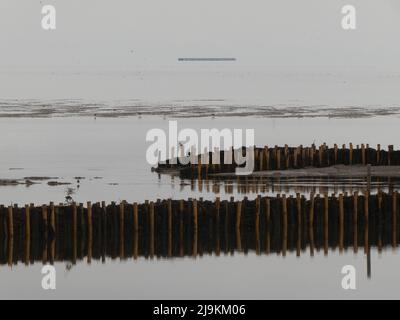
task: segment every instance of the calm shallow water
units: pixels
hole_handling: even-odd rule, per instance
[[[367,278],[366,257],[361,253],[355,255],[350,252],[344,254],[330,253],[327,257],[320,253],[311,258],[307,252],[299,258],[294,255],[284,257],[276,255],[263,256],[235,254],[234,256],[207,256],[196,259],[186,258],[174,260],[150,260],[140,259],[136,261],[108,261],[104,264],[94,261],[90,266],[83,262],[68,270],[65,263],[55,264],[57,275],[57,289],[53,291],[44,291],[41,287],[41,264],[26,267],[21,264],[10,269],[6,267],[0,268],[1,285],[0,290],[0,298],[27,298],[50,299],[68,298],[121,299],[290,299],[306,298],[313,299],[329,298],[336,299],[355,299],[360,298],[391,299],[398,298],[398,279],[397,273],[400,263],[398,252],[384,251],[381,255],[373,249],[371,253],[372,267],[372,279]],[[341,286],[342,277],[341,270],[343,266],[352,264],[356,269],[357,290],[343,290]]]
[[[82,262],[67,271],[64,263],[55,264],[58,274],[57,291],[45,292],[40,288],[41,276],[39,263],[28,267],[21,265],[0,267],[0,298],[7,298],[192,298],[395,298],[397,294],[398,253],[389,249],[380,254],[372,250],[372,279],[368,280],[366,273],[366,258],[362,252],[340,254],[336,251],[323,258],[322,252],[311,259],[306,252],[299,258],[292,254],[284,257],[272,255],[263,256],[235,254],[234,256],[206,257],[195,259],[118,261],[94,262],[89,266]],[[130,202],[168,198],[180,199],[188,197],[214,199],[218,194],[223,200],[232,196],[254,198],[257,192],[239,192],[233,182],[233,191],[222,187],[218,189],[203,187],[202,192],[190,182],[154,174],[145,160],[145,152],[148,145],[145,140],[146,132],[152,128],[168,129],[168,118],[150,117],[93,118],[88,117],[26,118],[0,118],[1,179],[18,179],[31,176],[43,176],[58,177],[57,181],[68,182],[72,185],[49,187],[45,181],[29,186],[0,186],[0,203],[7,205],[12,204],[64,202],[69,188],[73,188],[72,197],[77,202],[126,200]],[[178,119],[178,128],[255,128],[256,145],[305,145],[327,143],[331,145],[351,142],[355,144],[368,143],[372,146],[394,144],[397,149],[398,116],[355,119],[301,118],[280,119],[252,118],[245,122],[239,117],[220,118]],[[263,194],[300,192],[308,194],[313,185],[319,190],[335,190],[335,184],[330,181],[269,181],[269,190],[257,191]],[[353,264],[357,270],[357,291],[344,291],[341,287],[341,267],[347,264]],[[337,181],[338,190],[349,191],[365,187],[364,181],[353,181],[351,185],[343,181]],[[390,188],[383,178],[380,187],[384,190]],[[396,189],[399,185],[394,180],[392,188]],[[79,184],[74,177],[81,177]]]

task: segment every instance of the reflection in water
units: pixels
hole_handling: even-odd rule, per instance
[[[125,202],[109,205],[88,203],[86,208],[81,204],[35,207],[31,205],[24,208],[0,206],[0,264],[12,265],[22,262],[28,265],[38,261],[49,263],[60,261],[75,263],[85,258],[89,264],[93,259],[106,261],[106,257],[123,259],[143,257],[148,258],[174,258],[187,256],[198,257],[209,254],[214,255],[255,252],[259,254],[279,254],[285,257],[289,252],[299,256],[307,250],[311,256],[320,251],[327,255],[329,250],[343,252],[351,248],[356,254],[361,248],[368,258],[368,276],[371,272],[370,251],[372,246],[381,251],[387,246],[397,247],[399,240],[399,198],[397,192],[359,195],[357,191],[352,195],[310,195],[309,199],[299,194],[295,196],[278,195],[274,197],[259,197],[255,200],[227,201],[180,200],[168,200],[129,204]]]

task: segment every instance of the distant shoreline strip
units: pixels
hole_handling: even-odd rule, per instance
[[[181,62],[221,62],[232,61],[236,61],[236,58],[192,58],[188,57],[190,58],[178,58],[178,61]]]

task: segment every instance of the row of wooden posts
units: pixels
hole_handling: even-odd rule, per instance
[[[369,191],[382,191],[387,190],[391,192],[398,187],[400,179],[391,177],[381,177],[371,178],[370,186],[368,183],[368,177],[362,178],[357,177],[353,178],[341,177],[343,178],[321,177],[318,178],[314,177],[307,178],[295,177],[287,177],[239,176],[234,178],[216,177],[201,179],[191,179],[181,186],[182,191],[185,186],[190,186],[191,191],[195,191],[219,194],[223,192],[226,194],[240,194],[281,193],[299,192],[300,193],[318,193],[323,194],[331,191],[335,193],[345,192],[364,191],[369,189]],[[175,179],[172,175],[171,182],[174,183]]]
[[[311,255],[321,250],[326,254],[337,248],[342,252],[352,246],[355,253],[362,246],[365,252],[373,245],[380,250],[387,246],[397,247],[399,242],[399,197],[397,192],[372,194],[355,194],[326,195],[294,196],[258,197],[254,200],[244,199],[238,201],[234,199],[209,201],[201,199],[171,200],[130,204],[124,201],[119,204],[92,203],[88,202],[85,208],[83,204],[55,205],[36,207],[30,204],[22,208],[16,206],[0,207],[0,264],[12,265],[21,262],[29,264],[39,261],[46,264],[64,260],[73,263],[85,259],[91,264],[92,259],[106,261],[107,257],[114,259],[137,258],[141,257],[150,258],[196,257],[208,254],[232,254],[236,252],[275,253],[285,256],[289,252],[295,252],[299,257],[301,252],[309,250]]]
[[[341,148],[335,143],[332,149],[325,143],[318,147],[314,144],[309,147],[303,147],[303,145],[296,147],[290,147],[286,145],[283,147],[276,146],[271,148],[267,146],[262,148],[254,147],[254,171],[277,170],[296,169],[310,167],[328,167],[334,165],[360,165],[387,166],[400,165],[400,150],[395,151],[393,145],[389,145],[387,150],[383,150],[379,143],[375,149],[371,148],[369,144],[363,144],[354,146],[350,143],[348,149],[344,143]],[[182,164],[179,158],[170,159],[164,162],[160,162],[155,170],[161,173],[171,169],[175,169],[179,170],[182,177],[204,177],[210,174],[221,173],[233,173],[238,166],[234,161],[234,150],[220,150],[217,148],[212,152],[207,152],[207,150],[201,154],[191,158],[191,162]],[[243,147],[240,151],[244,157],[246,155],[247,149]]]

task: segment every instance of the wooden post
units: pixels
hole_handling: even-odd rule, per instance
[[[395,248],[397,247],[397,210],[398,212],[397,205],[398,192],[396,191],[394,191],[392,197],[392,239],[392,247]]]
[[[353,245],[354,253],[357,253],[358,251],[358,193],[359,192],[355,191],[353,197]]]
[[[302,226],[301,215],[302,211],[301,204],[301,200],[300,193],[297,193],[296,196],[297,217],[297,237],[296,256],[298,257],[300,256],[301,248],[301,234]]]
[[[215,220],[216,222],[216,256],[219,256],[220,254],[220,228],[219,230],[220,222],[220,198],[218,197],[217,196],[215,204],[216,214]]]
[[[172,216],[173,218],[172,211],[172,203],[171,199],[168,199],[168,256],[171,257],[172,257],[172,248],[173,244],[172,231]]]
[[[13,261],[14,241],[14,231],[13,214],[13,210],[12,206],[9,206],[8,209],[8,265],[12,267]]]
[[[377,195],[378,203],[378,210],[379,220],[381,221],[382,217],[383,219],[382,208],[382,193],[380,190]],[[382,228],[378,228],[377,243],[378,253],[381,253],[382,251]]]
[[[287,245],[288,227],[288,218],[287,203],[287,199],[285,194],[283,194],[282,198],[282,202],[283,220],[283,235],[282,254],[284,256],[286,256],[287,249]]]
[[[256,250],[256,254],[259,255],[260,253],[260,210],[261,202],[260,204],[261,198],[261,197],[259,194],[256,199],[256,205],[255,224],[255,230],[256,242],[255,246]]]
[[[280,148],[277,148],[276,152],[277,152],[276,160],[277,164],[275,165],[277,165],[276,169],[279,170],[280,170],[281,164],[281,152]]]
[[[339,197],[339,251],[342,252],[343,252],[344,248],[344,203],[343,194],[340,194]]]
[[[366,254],[368,253],[369,241],[369,194],[367,191],[365,194],[364,208],[365,218],[364,243],[364,253]]]
[[[184,202],[185,201],[181,200],[179,202],[179,220],[180,218],[179,225],[179,234],[180,252],[180,256],[183,257],[184,255],[184,216],[183,218],[184,212]]]
[[[87,202],[87,210],[88,236],[88,248],[87,263],[89,264],[91,263],[92,255],[92,249],[93,235],[92,216],[92,206],[91,202]]]
[[[310,203],[309,222],[309,230],[310,248],[310,255],[313,256],[314,256],[314,232],[313,228],[314,224],[314,206],[315,204],[314,199],[314,195],[312,192],[310,195]]]
[[[366,165],[366,158],[365,149],[365,145],[363,144],[361,144],[361,151],[362,161],[362,165]]]
[[[240,251],[242,250],[241,241],[241,232],[240,228],[241,224],[241,217],[242,205],[242,201],[237,201],[236,204],[236,244],[237,250]]]
[[[107,225],[108,227],[107,218],[108,220],[107,213],[107,207],[105,201],[102,201],[101,205],[102,209],[102,252],[101,250],[102,256],[102,263],[105,263],[106,259],[107,245]]]
[[[73,250],[73,256],[72,263],[75,264],[76,264],[77,256],[77,241],[78,243],[77,234],[78,234],[77,229],[77,206],[75,202],[73,202],[72,205],[72,232]]]
[[[133,241],[134,239],[133,255],[135,260],[137,259],[139,251],[139,229],[138,210],[138,205],[135,201],[135,203],[133,203],[133,226],[134,236]]]
[[[380,151],[381,147],[381,146],[379,143],[377,146],[377,161],[376,165],[380,165],[381,158],[380,156],[381,150]]]
[[[13,238],[14,234],[14,230],[13,213],[13,208],[14,207],[10,206],[8,208],[8,236],[9,238]]]
[[[125,257],[125,237],[124,233],[125,229],[125,201],[121,201],[119,206],[120,212],[120,236],[119,240],[120,244],[120,259],[124,259]]]
[[[324,255],[328,255],[329,243],[329,233],[328,235],[329,229],[329,197],[327,193],[325,193],[324,198]]]
[[[389,145],[388,148],[388,164],[389,166],[392,165],[392,157],[393,149],[393,145]]]
[[[354,144],[350,143],[350,149],[349,153],[350,152],[349,157],[350,161],[349,159],[349,164],[352,165],[353,163],[353,145]]]
[[[54,203],[52,202],[50,202],[50,225],[54,233],[55,233],[56,228],[55,211]],[[54,263],[55,255],[55,242],[56,242],[55,238],[53,239],[52,239],[50,247],[50,259],[52,264]]]
[[[338,146],[335,142],[334,147],[334,163],[336,166],[338,159]]]
[[[29,205],[25,205],[25,264],[28,265],[30,261],[30,243],[31,237],[30,218],[30,210]]]
[[[47,208],[47,206],[46,205],[42,205],[42,218],[43,220],[45,233],[44,234],[44,245],[42,257],[43,264],[46,264],[48,259],[47,251],[48,249],[48,241],[47,237],[48,229]]]
[[[270,200],[268,197],[266,200],[266,254],[269,254],[270,252],[270,210],[271,206],[270,204]]]
[[[192,249],[193,257],[195,258],[197,257],[198,245],[198,213],[197,200],[193,200],[193,220],[194,224],[193,231],[193,251]]]
[[[149,216],[150,224],[150,240],[149,244],[150,258],[152,259],[154,258],[155,248],[155,238],[154,240],[155,232],[155,213],[154,202],[151,201],[150,204],[150,213],[149,211],[150,217]]]

